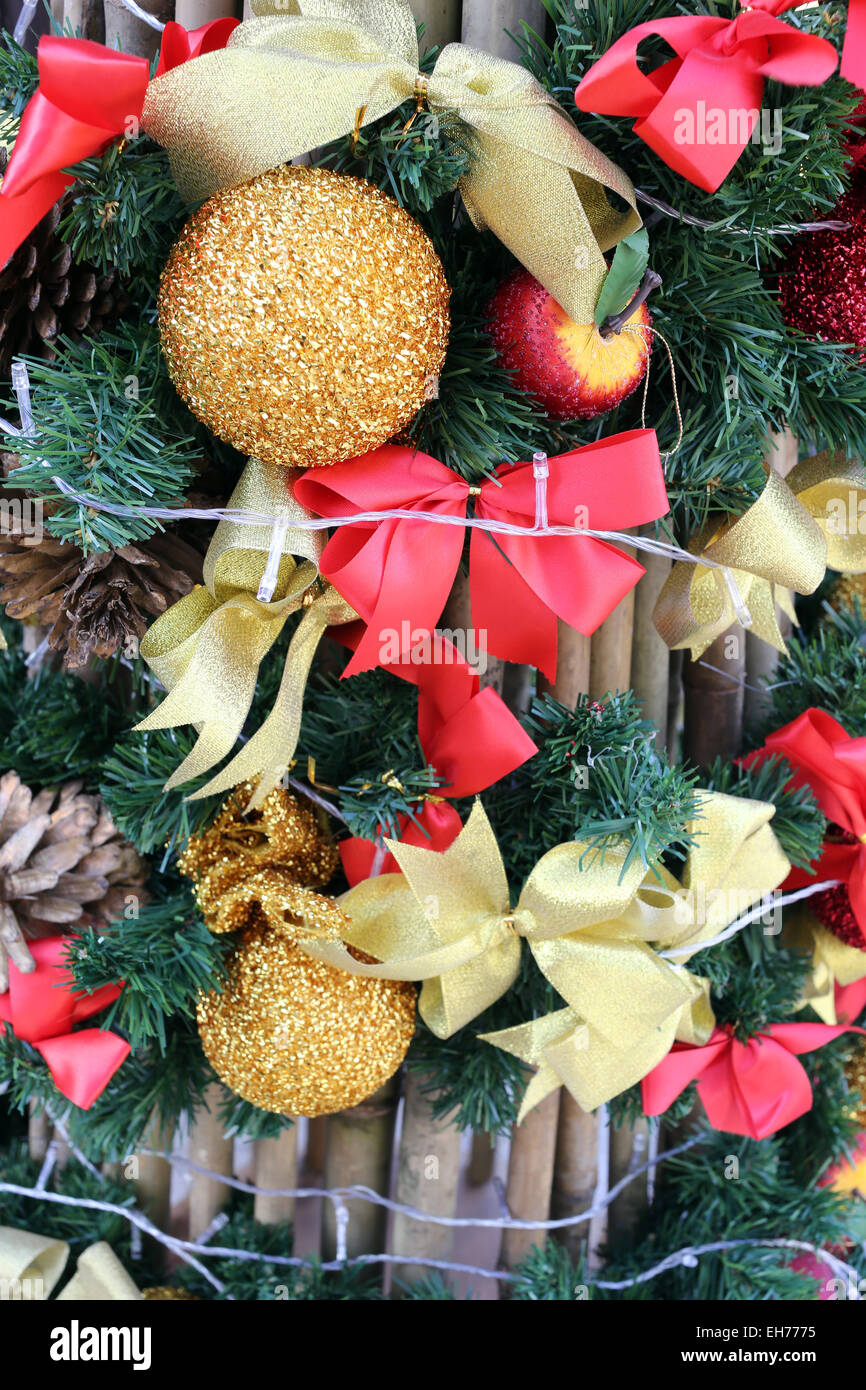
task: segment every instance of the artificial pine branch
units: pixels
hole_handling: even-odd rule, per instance
[[[161,528],[161,523],[140,513],[143,506],[181,505],[185,492],[194,475],[195,441],[202,432],[179,400],[162,364],[155,329],[144,322],[133,327],[123,323],[94,342],[67,343],[55,364],[27,359],[31,380],[35,434],[15,439],[19,463],[7,477],[7,486],[28,491],[46,502],[45,528],[52,536],[75,542],[87,553],[142,540]],[[91,494],[105,502],[132,509],[132,516],[117,516],[89,508],[86,504],[68,500],[53,481],[56,476],[79,493]],[[14,402],[7,401],[7,409],[14,411]]]
[[[850,603],[834,608],[825,603],[823,618],[811,633],[797,631],[788,641],[788,654],[780,659],[769,688],[771,705],[760,727],[750,731],[752,741],[758,745],[769,734],[796,718],[809,707],[820,707],[838,720],[853,737],[860,737],[866,729],[866,622],[855,596]]]
[[[187,885],[181,884],[172,892],[154,898],[140,907],[137,917],[117,924],[109,933],[89,926],[69,942],[68,962],[77,986],[89,992],[121,979],[125,982],[122,992],[101,1018],[102,1026],[122,1031],[134,1050],[153,1042],[163,1051],[167,1045],[166,1020],[173,1016],[193,1019],[198,993],[218,986],[224,977],[224,961],[232,942],[207,930],[200,918]]]

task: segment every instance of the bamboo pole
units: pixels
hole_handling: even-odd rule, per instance
[[[745,631],[739,625],[735,625],[715,640],[698,661],[687,661],[684,666],[683,681],[685,700],[683,757],[705,770],[718,755],[729,761],[739,754],[742,736],[746,650]]]
[[[254,1170],[255,1186],[260,1189],[289,1188],[298,1187],[298,1124],[294,1124],[275,1138],[258,1140],[255,1145]],[[254,1219],[264,1224],[272,1225],[294,1221],[295,1199],[290,1197],[270,1195],[265,1191],[259,1191],[254,1200]]]
[[[592,637],[589,683],[589,696],[595,700],[603,700],[607,694],[628,689],[631,681],[632,647],[635,607],[635,595],[633,590],[624,597]]]
[[[481,1186],[492,1180],[495,1156],[495,1142],[493,1136],[484,1132],[473,1133],[470,1157],[467,1173],[467,1180],[471,1186]]]
[[[204,1105],[198,1112],[188,1138],[189,1158],[195,1165],[228,1177],[232,1171],[233,1141],[225,1136],[222,1122],[219,1118],[218,1109],[223,1092],[219,1083],[214,1083],[205,1090]],[[193,1172],[188,1199],[189,1238],[195,1239],[207,1229],[228,1198],[230,1188],[217,1180]]]
[[[97,42],[103,42],[105,37],[105,27],[104,10],[102,0],[63,0],[63,19],[64,27],[80,33],[82,38]]]
[[[161,41],[161,33],[136,16],[122,4],[122,0],[104,0],[104,14],[105,42],[110,47],[120,49],[125,53],[150,59],[155,56]],[[173,5],[170,0],[139,0],[139,7],[163,23],[173,17]]]
[[[227,17],[240,16],[242,5],[234,0],[175,0],[175,20],[190,31],[216,19]]]
[[[746,686],[744,696],[744,728],[760,725],[771,704],[771,697],[764,686],[771,680],[779,661],[779,652],[749,631],[746,638]],[[770,434],[766,460],[770,467],[783,476],[787,475],[798,461],[798,440],[787,427],[783,432]],[[790,635],[791,619],[777,607],[777,618],[783,637]]]
[[[659,751],[668,744],[669,656],[667,646],[656,630],[653,620],[653,613],[658,596],[671,568],[669,557],[649,555],[642,558],[646,571],[636,588],[634,599],[634,622],[632,646],[630,684],[642,704],[644,716],[653,722],[660,731],[657,742]],[[648,527],[645,534],[653,534],[653,528]]]
[[[461,1134],[453,1122],[453,1114],[434,1120],[430,1099],[421,1091],[426,1078],[411,1070],[406,1077],[404,1114],[396,1177],[396,1201],[436,1216],[452,1217],[456,1215]],[[425,1256],[432,1259],[450,1259],[453,1241],[453,1228],[415,1220],[398,1212],[394,1219],[392,1242],[393,1253],[403,1256]],[[405,1282],[421,1279],[430,1272],[427,1266],[409,1261],[398,1268],[398,1277]]]
[[[631,666],[631,687],[642,703],[644,716],[652,721],[658,729],[657,747],[660,754],[666,745],[668,736],[669,674],[668,648],[657,632],[653,620],[653,613],[658,595],[670,571],[671,561],[668,557],[650,555],[644,559],[646,572],[635,589]],[[610,1155],[612,1186],[640,1165],[647,1151],[649,1132],[647,1121],[639,1118],[633,1125],[624,1125],[612,1131]],[[609,1206],[609,1235],[614,1236],[632,1232],[647,1199],[647,1183],[645,1179],[632,1181]],[[654,528],[647,527],[645,532],[652,535]]]
[[[365,1186],[381,1194],[388,1193],[400,1076],[395,1075],[366,1100],[354,1107],[329,1117],[325,1158],[325,1188]],[[357,1200],[346,1202],[350,1215],[346,1236],[346,1248],[349,1259],[362,1254],[383,1252],[385,1248],[387,1213],[385,1208],[369,1202]],[[323,1205],[323,1258],[335,1259],[337,1246],[336,1215],[333,1203],[327,1200]]]
[[[545,1220],[549,1214],[558,1219],[581,1210],[591,1202],[598,1176],[598,1138],[596,1117],[583,1111],[566,1090],[552,1096],[550,1106],[540,1107],[531,1131],[522,1135],[518,1129],[513,1136],[506,1191],[532,1194],[521,1214],[522,1219]],[[552,683],[539,676],[539,689],[550,693],[562,703],[574,709],[580,696],[591,689],[592,645],[589,638],[559,621],[558,626],[558,654],[556,680]],[[528,1232],[524,1242],[516,1232],[509,1232],[503,1244],[503,1258],[516,1261],[532,1244],[543,1243],[543,1236]],[[557,1237],[573,1253],[580,1247],[582,1228],[567,1228]],[[596,1229],[590,1233],[593,1246],[601,1233]]]
[[[52,1134],[52,1126],[47,1115],[40,1102],[31,1099],[28,1109],[28,1149],[30,1158],[40,1163],[45,1157]]]
[[[553,1181],[560,1099],[559,1093],[555,1091],[530,1112],[522,1123],[513,1128],[506,1186],[506,1206],[512,1218],[520,1220],[544,1221],[548,1219]],[[548,1232],[505,1228],[500,1259],[504,1267],[512,1268],[527,1255],[533,1247],[544,1245]],[[502,1292],[507,1296],[507,1287]]]
[[[462,42],[500,57],[516,60],[518,52],[509,34],[521,35],[521,21],[525,21],[539,34],[543,36],[545,29],[545,10],[542,0],[464,0],[462,20]]]
[[[413,0],[412,7],[416,22],[425,24],[421,45],[423,49],[441,46],[460,37],[460,24],[461,0]]]
[[[170,1217],[171,1166],[168,1160],[155,1154],[140,1153],[131,1155],[127,1162],[132,1164],[132,1168],[123,1167],[123,1171],[129,1175],[133,1184],[137,1205],[160,1230],[168,1230]],[[170,1152],[174,1135],[161,1126],[158,1116],[155,1111],[142,1140],[142,1146],[164,1152]],[[146,1236],[147,1245],[154,1258],[162,1265],[165,1259],[165,1248],[158,1242]]]

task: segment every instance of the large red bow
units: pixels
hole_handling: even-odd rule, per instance
[[[809,1078],[796,1056],[823,1046],[846,1031],[865,1032],[845,1025],[830,1026],[818,1023],[771,1024],[745,1042],[738,1041],[729,1027],[717,1028],[704,1046],[675,1043],[670,1053],[642,1081],[643,1110],[646,1115],[661,1115],[693,1080],[698,1080],[697,1091],[712,1128],[761,1140],[799,1118],[812,1107],[812,1092]]]
[[[41,1053],[60,1092],[81,1109],[89,1109],[130,1052],[130,1044],[114,1033],[93,1028],[73,1033],[73,1025],[100,1011],[119,996],[122,986],[115,984],[103,986],[92,994],[79,993],[75,988],[73,977],[63,958],[70,938],[56,935],[30,942],[30,951],[36,963],[34,972],[22,973],[10,962],[8,994],[0,995],[0,1034],[8,1023],[18,1039],[31,1043]]]
[[[581,80],[575,92],[575,103],[581,111],[638,118],[633,131],[674,170],[707,192],[715,192],[735,164],[758,120],[765,78],[791,85],[821,85],[834,72],[838,57],[835,47],[824,39],[803,33],[776,17],[804,0],[754,0],[731,21],[706,15],[676,17],[637,25],[614,43]],[[866,7],[863,0],[851,0],[841,73],[858,86],[866,79]],[[651,36],[661,37],[677,55],[648,74],[637,65],[639,42]]]
[[[50,35],[40,39],[38,53],[40,85],[24,111],[14,149],[0,192],[0,268],[73,181],[63,170],[85,158],[101,152],[114,137],[136,134],[150,75],[147,59],[125,54],[91,41]],[[239,20],[223,18],[189,32],[173,21],[165,25],[156,77],[192,58],[224,47]]]
[[[536,516],[536,482],[530,462],[504,466],[476,489],[431,456],[389,444],[363,457],[332,466],[308,470],[294,485],[297,500],[323,517],[403,508],[418,517],[342,525],[326,546],[321,562],[322,571],[368,624],[346,674],[398,663],[439,620],[459,565],[464,535],[463,525],[427,522],[424,514],[434,512],[464,519],[471,491],[476,493],[475,517],[531,528]],[[635,430],[604,439],[548,461],[547,503],[550,525],[578,528],[572,536],[490,535],[473,527],[470,555],[472,618],[477,640],[502,659],[532,664],[555,678],[557,616],[583,633],[592,633],[644,573],[642,566],[606,542],[580,535],[580,528],[619,530],[660,518],[669,508],[654,430]]]
[[[783,755],[793,768],[792,786],[811,788],[821,810],[829,820],[854,837],[856,843],[825,842],[820,858],[805,870],[793,869],[783,887],[794,889],[809,885],[815,878],[840,880],[847,885],[852,911],[866,939],[866,738],[852,738],[836,720],[822,709],[809,708],[802,715],[767,738],[763,748],[743,761],[747,765],[771,754]]]
[[[402,663],[388,667],[388,671],[418,686],[418,737],[424,757],[444,781],[435,799],[425,801],[414,822],[409,816],[401,820],[399,837],[402,842],[440,851],[448,847],[463,827],[457,810],[439,797],[456,798],[475,795],[515,769],[538,751],[535,744],[492,688],[481,689],[479,676],[447,640],[434,636],[424,650],[432,659],[424,664]],[[376,850],[373,842],[353,837],[340,843],[341,861],[351,885],[370,875]],[[361,638],[360,624],[340,631],[341,639],[354,646]],[[387,853],[380,872],[400,872],[395,859]]]

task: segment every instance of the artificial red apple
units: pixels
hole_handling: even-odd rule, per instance
[[[650,317],[645,303],[635,310],[623,330],[604,338],[594,323],[579,324],[570,319],[552,295],[525,269],[520,268],[507,278],[493,296],[488,309],[488,325],[501,365],[511,371],[517,384],[555,419],[587,419],[607,413],[634,391],[645,375],[650,353]]]

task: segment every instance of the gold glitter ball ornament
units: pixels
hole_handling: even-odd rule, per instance
[[[197,903],[211,932],[235,931],[250,923],[250,902],[255,900],[260,890],[277,898],[284,885],[324,886],[332,878],[340,857],[327,829],[321,825],[314,811],[280,786],[272,790],[259,808],[245,812],[254,788],[251,783],[243,783],[231,793],[211,826],[201,834],[192,836],[177,863],[181,872],[194,880]]]
[[[226,1087],[259,1108],[281,1114],[314,1116],[333,1113],[359,1104],[387,1080],[402,1063],[414,1031],[416,990],[410,983],[356,977],[308,956],[295,945],[305,935],[337,940],[347,920],[333,900],[285,884],[278,914],[275,901],[261,908],[259,919],[246,929],[229,963],[228,978],[221,993],[214,991],[200,997],[197,1009],[198,1028],[204,1052]]]
[[[855,598],[858,602],[861,614],[866,619],[866,574],[851,573],[842,575],[834,584],[828,596],[828,601],[836,611],[853,608]]]
[[[166,1286],[154,1286],[142,1290],[142,1299],[149,1301],[202,1301],[199,1297],[180,1287]]]
[[[366,181],[325,170],[286,165],[208,199],[189,219],[169,255],[159,291],[159,326],[169,374],[189,408],[214,434],[263,462],[298,467],[329,465],[376,449],[404,426],[435,392],[447,345],[449,288],[431,240],[404,210]]]
[[[845,1074],[849,1090],[846,1112],[858,1125],[861,1130],[866,1130],[866,1039],[859,1038],[854,1051],[845,1066]]]

